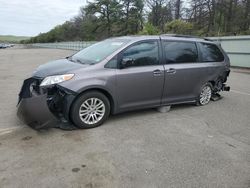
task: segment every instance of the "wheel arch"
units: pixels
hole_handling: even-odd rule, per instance
[[[114,113],[116,108],[115,103],[114,97],[113,96],[110,92],[103,88],[99,87],[92,87],[90,88],[86,88],[79,91],[72,102],[70,106],[69,113],[71,110],[71,108],[73,104],[79,97],[85,93],[92,91],[96,91],[101,93],[105,95],[108,99],[110,103],[110,113],[112,114]]]
[[[210,83],[214,88],[216,82],[214,81],[216,80],[210,80],[206,83]]]
[[[223,77],[222,76],[218,76],[216,79],[212,79],[207,82],[210,83],[212,86],[213,93],[214,91],[215,93],[218,89],[219,92],[221,88],[217,88],[219,87],[223,87],[222,86],[221,84],[225,81],[223,81]],[[219,86],[219,81],[221,83]]]

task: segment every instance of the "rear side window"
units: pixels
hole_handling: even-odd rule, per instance
[[[204,43],[200,43],[201,49],[201,61],[204,62],[220,62],[224,60],[224,56],[218,47],[214,44]]]
[[[170,64],[173,63],[186,63],[197,62],[198,60],[198,54],[196,44],[193,42],[188,42],[170,41],[163,41],[163,47],[166,59],[166,63]]]

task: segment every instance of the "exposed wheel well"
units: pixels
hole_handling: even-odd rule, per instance
[[[214,88],[215,84],[215,81],[211,80],[212,81],[208,81],[208,83],[211,83]]]
[[[224,77],[220,76],[215,80],[213,80],[207,81],[212,84],[213,88],[212,88],[214,92],[220,91],[222,87],[223,79],[223,78]]]

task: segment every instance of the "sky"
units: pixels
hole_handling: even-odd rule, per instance
[[[0,0],[0,35],[6,35],[29,36],[35,36],[42,32],[46,32],[50,30],[56,26],[56,25],[61,24],[77,15],[79,12],[79,8],[85,4],[86,4],[86,0]]]

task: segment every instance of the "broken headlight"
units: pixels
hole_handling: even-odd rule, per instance
[[[46,86],[55,84],[59,83],[72,79],[74,76],[74,74],[65,74],[63,75],[59,75],[49,76],[45,78],[44,79],[41,83],[40,86]]]

